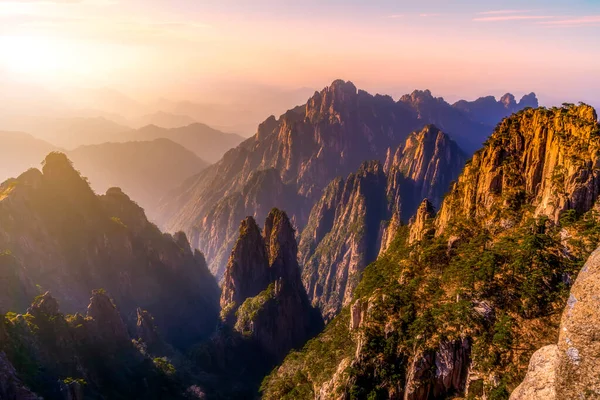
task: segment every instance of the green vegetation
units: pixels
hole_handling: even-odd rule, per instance
[[[330,379],[337,369],[339,364],[343,359],[351,357],[357,348],[348,329],[350,318],[349,310],[345,308],[338,316],[331,321],[319,336],[309,341],[301,351],[293,351],[286,357],[285,368],[281,370],[277,368],[268,376],[264,379],[261,389],[264,399],[279,399],[283,400],[314,399],[313,384],[321,384]]]
[[[252,333],[249,329],[250,323],[255,320],[259,312],[264,309],[264,308],[267,303],[275,298],[275,287],[273,282],[267,288],[256,296],[248,299],[240,306],[236,312],[237,321],[236,324],[236,330],[240,331],[245,335],[249,335]]]
[[[176,368],[169,361],[166,357],[159,357],[153,359],[153,362],[156,367],[166,375],[169,376],[175,375],[176,371]]]

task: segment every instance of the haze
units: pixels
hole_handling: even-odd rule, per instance
[[[516,95],[536,91],[542,104],[583,101],[600,105],[600,52],[595,50],[600,32],[600,1],[528,1],[524,8],[521,1],[402,1],[314,0],[296,1],[252,0],[187,1],[131,0],[84,0],[0,1],[0,100],[4,114],[56,114],[96,116],[130,119],[150,112],[163,111],[168,99],[171,111],[185,112],[184,107],[174,108],[171,102],[190,101],[213,107],[205,113],[214,119],[206,122],[220,128],[248,135],[253,133],[256,125],[270,114],[279,114],[336,78],[351,79],[359,88],[398,96],[419,87],[451,101],[491,94],[498,96],[509,90]]]

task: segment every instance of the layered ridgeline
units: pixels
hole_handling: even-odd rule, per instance
[[[149,310],[170,342],[184,346],[212,332],[218,316],[218,288],[200,252],[192,250],[185,235],[180,233],[173,236],[161,233],[157,227],[148,222],[142,209],[118,188],[110,188],[105,195],[97,196],[63,153],[51,153],[44,161],[42,170],[31,169],[16,178],[4,182],[0,187],[0,286],[0,311],[23,312],[37,294],[49,290],[56,297],[64,312],[82,312],[92,289],[105,288],[114,299],[127,322],[134,323],[137,306]]]
[[[111,187],[119,187],[141,206],[152,221],[156,215],[156,209],[160,200],[164,195],[178,186],[188,178],[198,173],[209,165],[190,150],[168,139],[161,138],[149,141],[140,141],[120,143],[106,143],[95,145],[82,146],[66,153],[85,177],[89,179],[93,189],[98,193],[103,193]]]
[[[300,238],[300,260],[303,270],[303,280],[312,303],[320,308],[324,317],[329,320],[352,299],[355,288],[365,267],[376,259],[380,251],[385,250],[401,221],[406,221],[414,213],[422,199],[427,198],[438,208],[442,197],[463,168],[466,157],[453,140],[430,124],[419,132],[412,133],[405,142],[394,151],[389,151],[384,165],[377,161],[365,162],[356,173],[351,174],[345,179],[335,179],[326,187],[322,196],[312,209],[307,225]]]
[[[432,122],[456,140],[461,148],[471,151],[479,146],[491,132],[492,128],[468,118],[462,111],[431,95],[430,91],[416,92],[396,102],[389,96],[374,95],[358,90],[351,82],[335,81],[332,85],[313,95],[305,105],[290,110],[277,119],[272,116],[260,125],[255,135],[224,155],[220,161],[184,183],[181,188],[169,194],[162,205],[159,224],[169,231],[183,230],[189,235],[193,246],[200,248],[207,257],[211,271],[221,279],[224,272],[228,255],[235,242],[239,220],[250,214],[259,220],[264,219],[271,208],[276,207],[286,210],[298,229],[302,229],[308,220],[310,210],[328,184],[337,177],[344,177],[356,171],[365,160],[385,161],[388,148],[396,149],[413,132]]]
[[[263,383],[264,397],[268,399],[295,398],[387,398],[426,399],[459,396],[470,398],[506,399],[523,379],[532,353],[542,346],[555,343],[561,311],[567,302],[569,287],[585,260],[600,240],[600,229],[597,200],[600,189],[600,129],[595,111],[587,105],[571,106],[561,108],[525,110],[503,121],[466,167],[435,217],[427,202],[422,206],[410,226],[400,226],[390,248],[365,270],[352,302],[326,328],[322,334],[308,343],[302,351],[292,353]],[[580,352],[589,351],[582,344],[575,344]],[[575,343],[580,336],[566,334]]]
[[[0,319],[0,398],[24,400],[103,399],[160,399],[165,398],[174,399],[199,398],[190,396],[198,387],[187,387],[175,374],[175,368],[167,359],[152,355],[150,351],[156,343],[156,329],[148,312],[138,309],[135,336],[130,336],[123,318],[109,297],[102,290],[93,292],[85,314],[66,315],[60,312],[58,301],[49,293],[38,296],[24,314],[8,313]]]
[[[472,101],[461,100],[453,104],[453,107],[463,111],[469,118],[487,125],[493,126],[499,121],[527,107],[536,108],[539,106],[537,96],[533,93],[524,95],[518,103],[513,94],[507,93],[497,100],[492,96],[482,97]]]
[[[200,123],[194,122],[169,128],[159,123],[153,124],[147,124],[139,129],[128,132],[123,132],[119,141],[150,141],[158,139],[168,139],[183,146],[196,154],[198,157],[211,163],[218,161],[226,152],[240,144],[245,139],[237,134],[225,133]]]

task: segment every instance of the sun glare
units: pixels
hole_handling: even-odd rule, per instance
[[[48,75],[54,75],[61,72],[66,72],[73,67],[74,58],[68,44],[50,38],[31,36],[4,36],[0,38],[0,65],[13,72],[41,77]]]

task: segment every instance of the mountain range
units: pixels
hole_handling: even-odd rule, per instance
[[[221,160],[188,180],[166,198],[160,207],[159,225],[168,231],[183,230],[188,234],[193,246],[198,247],[206,256],[212,272],[219,278],[223,275],[227,257],[234,243],[238,221],[250,214],[261,221],[272,207],[279,207],[286,211],[299,231],[303,230],[308,221],[311,208],[316,203],[325,187],[336,177],[345,177],[357,170],[363,161],[374,160],[385,161],[389,151],[397,149],[412,133],[431,123],[449,135],[467,155],[485,141],[493,128],[472,119],[462,111],[439,98],[433,97],[429,91],[416,91],[395,101],[389,96],[373,95],[358,89],[350,82],[338,80],[320,92],[316,92],[305,105],[289,110],[278,119],[271,116],[260,125],[255,135],[227,153]],[[420,200],[411,202],[415,210]],[[411,215],[408,206],[406,215]]]
[[[256,134],[225,153],[219,161],[207,167],[195,151],[174,140],[186,129],[141,128],[174,134],[170,138],[86,146],[63,154],[24,134],[6,133],[14,145],[47,151],[41,170],[30,169],[0,185],[0,398],[71,400],[116,398],[243,399],[534,399],[593,398],[598,390],[598,249],[600,242],[600,127],[595,109],[585,104],[540,108],[533,94],[516,101],[512,95],[450,104],[426,91],[416,91],[395,101],[389,96],[371,95],[344,81],[335,81],[301,105],[261,123]],[[138,204],[145,203],[156,222],[172,233],[162,233]],[[120,177],[123,189],[113,187],[102,171]],[[91,189],[103,185],[100,196]]]

